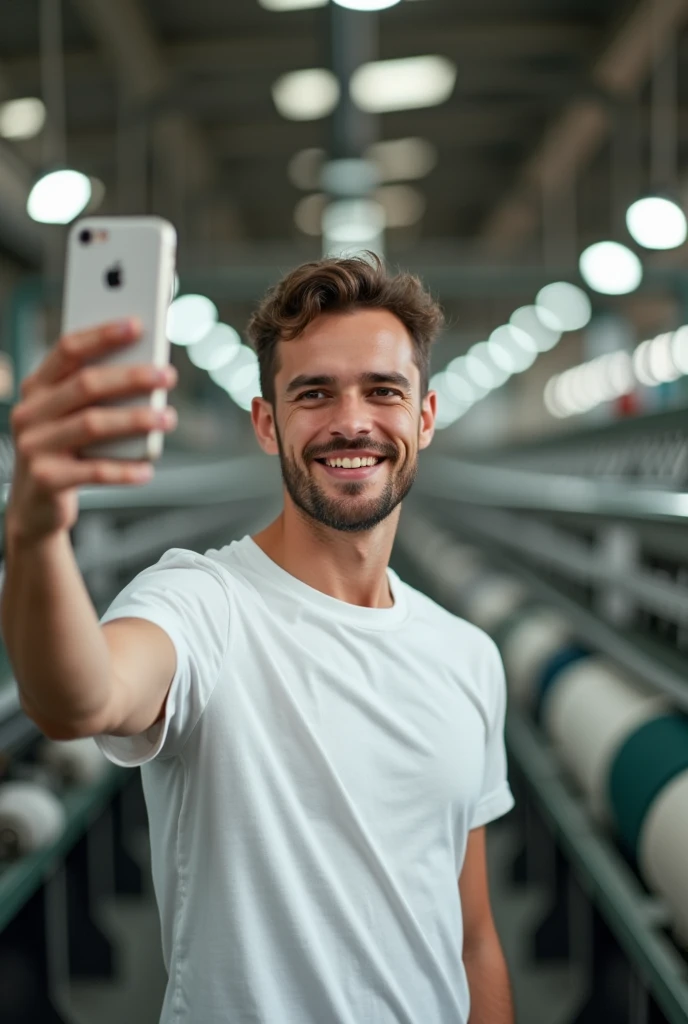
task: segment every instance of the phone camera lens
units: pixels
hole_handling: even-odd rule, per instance
[[[82,244],[86,245],[90,243],[92,239],[92,234],[90,230],[82,230],[79,234],[79,239]]]

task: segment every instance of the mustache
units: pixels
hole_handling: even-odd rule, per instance
[[[309,462],[318,459],[333,456],[340,453],[361,450],[374,452],[381,457],[395,459],[397,455],[397,449],[390,445],[382,445],[361,439],[350,442],[344,442],[338,441],[317,450],[313,449],[304,450],[304,459]]]

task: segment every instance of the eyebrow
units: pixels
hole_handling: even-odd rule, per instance
[[[412,393],[412,384],[403,374],[393,371],[386,373],[366,372],[359,375],[357,379],[359,384],[368,385],[374,384],[379,385],[395,384],[407,394]],[[337,377],[329,375],[310,376],[306,375],[299,375],[290,382],[285,391],[285,395],[288,396],[303,388],[312,388],[326,386],[335,386],[338,381]]]

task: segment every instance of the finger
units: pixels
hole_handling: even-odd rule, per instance
[[[88,361],[131,342],[141,335],[141,324],[135,317],[125,320],[112,322],[62,336],[35,372],[22,383],[22,395],[31,394],[35,389],[57,382]]]
[[[34,485],[41,491],[53,494],[72,488],[98,484],[117,485],[144,483],[154,477],[154,467],[148,462],[140,462],[120,460],[91,459],[77,460],[70,457],[55,455],[47,455],[35,461],[31,475]]]
[[[17,450],[21,456],[28,459],[44,453],[55,452],[75,451],[95,443],[147,433],[153,430],[173,431],[177,423],[177,412],[171,407],[161,410],[154,410],[149,407],[135,408],[104,408],[92,407],[82,412],[60,420],[44,423],[23,433],[17,443]]]
[[[12,423],[15,430],[31,425],[57,420],[87,406],[96,406],[101,402],[132,397],[150,392],[158,388],[171,389],[176,383],[179,375],[173,366],[157,367],[147,364],[134,366],[88,367],[79,371],[61,383],[35,392],[14,409],[12,416]]]

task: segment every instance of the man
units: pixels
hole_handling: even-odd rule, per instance
[[[125,587],[99,624],[72,555],[68,532],[77,517],[76,488],[86,483],[137,482],[141,470],[124,462],[79,459],[74,453],[91,441],[173,424],[173,417],[93,405],[161,385],[152,369],[83,368],[84,362],[134,336],[126,325],[65,337],[28,380],[12,417],[19,461],[7,517],[7,575],[1,621],[26,711],[47,735],[59,739],[92,735],[113,763],[141,767],[150,825],[153,875],[168,976],[162,1024],[472,1024],[513,1024],[508,976],[491,915],[485,860],[484,825],[511,809],[503,740],[505,685],[498,649],[486,635],[402,582],[388,565],[403,499],[413,484],[419,454],[432,440],[437,396],[427,390],[430,346],[441,326],[441,312],[415,277],[388,276],[379,262],[340,259],[308,264],[293,271],[268,294],[248,326],[260,363],[262,397],[253,400],[252,421],[261,449],[279,457],[284,481],[284,510],[266,530],[202,555],[174,548]]]

